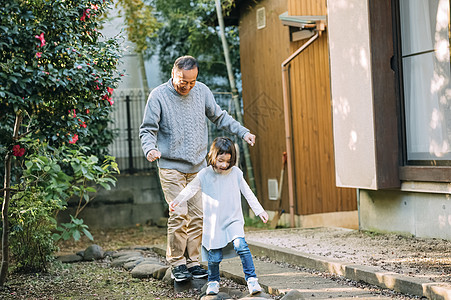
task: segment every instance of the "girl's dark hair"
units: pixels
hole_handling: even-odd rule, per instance
[[[229,169],[236,164],[236,149],[234,144],[232,140],[226,137],[217,137],[213,142],[210,148],[207,159],[208,164],[214,166],[216,165],[216,163],[218,155],[225,154],[230,154],[231,156],[230,163],[227,169]]]
[[[177,58],[174,64],[173,68],[181,70],[191,70],[195,68],[196,68],[199,70],[198,62],[197,61],[194,57],[190,56],[183,56],[178,58]]]

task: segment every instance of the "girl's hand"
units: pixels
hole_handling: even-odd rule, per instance
[[[169,208],[171,212],[174,212],[175,208],[178,204],[177,202],[173,201],[171,201],[169,205]]]
[[[259,216],[264,223],[268,223],[267,222],[269,218],[269,217],[266,211],[263,211]]]

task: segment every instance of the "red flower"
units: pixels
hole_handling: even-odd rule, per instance
[[[114,103],[114,102],[111,97],[108,96],[110,95],[106,94],[102,96],[102,100],[106,100],[110,103],[111,107]]]
[[[90,113],[89,109],[86,109],[86,113],[89,114]]]
[[[41,58],[42,52],[37,52],[36,55],[37,58]]]
[[[91,9],[94,9],[96,12],[98,9],[98,5],[91,4]]]
[[[40,47],[43,47],[44,46],[46,42],[44,38],[44,33],[39,34],[41,35],[36,35],[35,38],[39,39],[41,43]]]
[[[86,128],[87,126],[85,122],[84,121],[80,121],[82,120],[80,119],[77,120],[80,122],[80,127]]]
[[[20,147],[20,145],[17,145],[13,146],[13,155],[17,157],[20,157],[24,155],[25,153],[25,149]]]
[[[114,90],[113,88],[107,87],[107,91],[111,96]]]
[[[72,114],[72,117],[75,118],[76,118],[77,114],[76,116],[76,112],[75,109],[71,109],[73,110],[69,110],[69,114]]]
[[[69,142],[71,144],[75,144],[78,140],[78,135],[76,134],[75,133]]]
[[[90,17],[90,10],[92,9],[86,9],[83,11],[83,15],[80,19],[81,21],[85,21],[87,16],[89,19]]]

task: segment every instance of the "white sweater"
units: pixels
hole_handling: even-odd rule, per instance
[[[202,246],[207,250],[224,248],[230,242],[239,237],[244,237],[244,221],[241,204],[241,192],[246,199],[250,207],[256,215],[261,214],[264,210],[243,177],[242,171],[237,167],[232,167],[227,173],[223,174],[216,173],[210,165],[200,171],[197,175],[173,201],[180,204],[194,196],[200,190],[202,190],[203,220]]]

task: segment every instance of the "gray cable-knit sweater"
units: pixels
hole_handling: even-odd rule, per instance
[[[223,129],[242,138],[249,130],[231,117],[226,111],[221,109],[217,104],[211,91],[205,84],[198,82],[186,97],[179,95],[174,88],[171,80],[153,89],[149,96],[145,109],[143,120],[139,130],[139,135],[145,157],[153,149],[157,149],[162,153],[158,163],[160,168],[177,170],[183,173],[196,173],[206,166],[206,161],[208,138],[208,131],[206,117],[216,125],[219,129]]]

